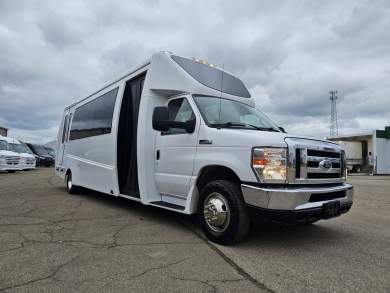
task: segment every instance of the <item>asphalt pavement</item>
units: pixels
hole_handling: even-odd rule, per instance
[[[362,176],[350,177],[349,181],[355,186],[355,202],[350,212],[338,218],[304,226],[253,225],[245,241],[235,246],[226,247],[207,242],[197,227],[195,218],[166,211],[87,190],[77,195],[67,195],[63,182],[55,176],[52,168],[43,168],[34,171],[18,172],[14,174],[0,173],[0,292],[390,292],[390,177]]]

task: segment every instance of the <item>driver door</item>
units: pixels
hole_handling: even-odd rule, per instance
[[[155,156],[155,175],[157,187],[161,195],[171,195],[178,196],[182,198],[186,198],[188,194],[190,186],[190,180],[192,176],[198,136],[199,124],[199,119],[196,115],[187,97],[180,97],[169,100],[168,105],[169,119],[175,121],[184,122],[196,118],[196,125],[194,133],[189,133],[183,129],[172,128],[167,131],[160,132],[157,137],[156,141]]]

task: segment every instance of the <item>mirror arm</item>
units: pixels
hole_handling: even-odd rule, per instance
[[[183,122],[167,120],[160,121],[161,126],[167,129],[167,130],[170,128],[177,128],[186,130],[189,133],[193,133],[195,129],[196,120],[194,118],[193,120],[189,120],[185,122]]]

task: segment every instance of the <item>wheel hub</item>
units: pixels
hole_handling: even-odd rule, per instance
[[[205,220],[208,225],[212,230],[220,232],[225,230],[229,223],[230,219],[230,214],[229,207],[227,201],[221,194],[217,193],[211,193],[207,198],[205,202],[204,209],[204,216]]]

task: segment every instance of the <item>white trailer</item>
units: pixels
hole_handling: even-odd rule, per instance
[[[363,147],[362,142],[358,141],[341,141],[340,144],[342,145],[345,150],[347,167],[349,171],[354,172],[359,172],[362,170],[365,163],[365,159],[363,156]]]
[[[76,103],[65,108],[57,139],[56,173],[63,178],[70,193],[76,192],[80,186],[162,208],[186,214],[198,214],[200,223],[208,238],[219,243],[234,243],[246,234],[249,224],[249,211],[254,211],[258,218],[279,221],[308,223],[337,216],[350,210],[353,199],[353,187],[345,182],[345,158],[343,149],[337,144],[323,140],[295,136],[285,133],[261,112],[256,109],[254,100],[241,80],[232,74],[204,61],[186,58],[160,51],[122,77],[109,83],[100,89]]]
[[[386,126],[384,130],[374,130],[370,132],[346,135],[342,135],[334,137],[328,137],[327,139],[338,143],[344,147],[346,152],[347,167],[353,171],[366,172],[370,171],[374,174],[381,175],[390,175],[390,126]]]

